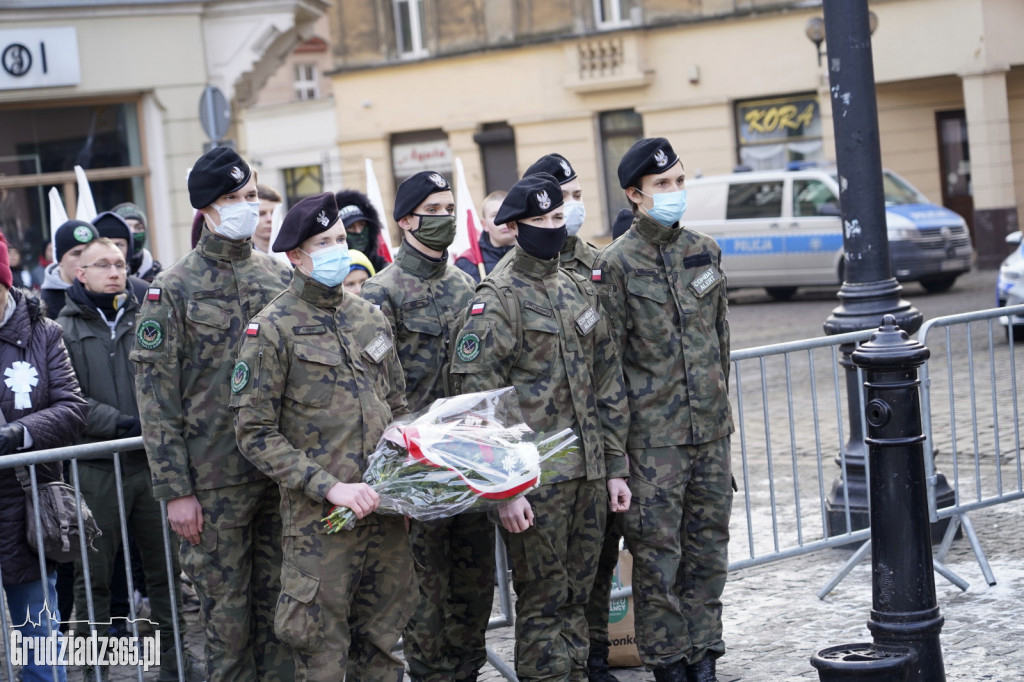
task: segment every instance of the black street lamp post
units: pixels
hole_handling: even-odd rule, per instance
[[[835,134],[841,213],[844,235],[844,281],[838,294],[840,303],[823,325],[825,333],[831,335],[879,327],[884,315],[892,315],[899,327],[913,334],[922,324],[922,314],[900,297],[902,288],[891,274],[887,234],[875,88],[872,59],[870,19],[866,0],[824,0],[823,7],[833,124]],[[856,368],[849,359],[855,345],[843,344],[841,365],[845,368],[850,424],[849,439],[837,460],[841,472],[826,503],[830,537],[847,531],[847,512],[850,516],[850,531],[869,525],[863,416],[863,388],[858,381]]]

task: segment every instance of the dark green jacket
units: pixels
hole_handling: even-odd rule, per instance
[[[57,322],[63,328],[63,338],[83,394],[90,406],[85,430],[78,442],[85,443],[110,440],[119,437],[118,420],[139,417],[134,387],[134,368],[128,357],[134,343],[135,319],[140,306],[129,288],[127,298],[117,319],[113,333],[107,323],[95,308],[68,296]],[[121,462],[125,475],[149,468],[144,449],[122,453]],[[81,463],[113,470],[113,455],[87,460]]]

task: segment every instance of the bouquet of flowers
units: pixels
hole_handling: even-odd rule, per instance
[[[468,510],[480,511],[490,509],[535,487],[541,479],[541,463],[552,456],[565,456],[576,450],[576,436],[569,428],[550,436],[536,434],[523,422],[514,388],[471,393],[437,400],[427,409],[389,425],[369,459],[362,479],[380,495],[380,504],[375,513],[398,514],[424,520],[453,516]],[[323,520],[330,534],[351,527],[356,519],[351,509],[335,506]]]

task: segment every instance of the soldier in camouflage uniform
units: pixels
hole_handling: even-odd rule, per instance
[[[624,387],[615,343],[590,283],[559,268],[558,258],[565,236],[561,189],[553,177],[545,173],[524,177],[511,188],[495,221],[519,223],[514,259],[501,272],[493,273],[478,287],[456,341],[451,378],[461,393],[515,386],[525,422],[538,433],[553,433],[569,427],[579,436],[578,452],[546,462],[544,485],[500,508],[498,515],[510,554],[516,595],[516,671],[521,680],[587,680],[588,631],[584,611],[597,565],[607,510],[620,511],[630,506],[623,441],[628,427]]]
[[[345,230],[332,192],[300,200],[286,215],[273,250],[286,253],[296,269],[290,286],[251,321],[230,382],[238,442],[245,456],[280,485],[283,539],[282,587],[275,617],[276,633],[294,651],[296,680],[367,682],[401,681],[404,667],[391,653],[414,606],[416,597],[415,570],[402,517],[372,514],[380,502],[377,493],[361,480],[368,459],[389,421],[405,413],[404,384],[388,320],[371,304],[344,291],[342,284],[349,267]],[[334,505],[349,507],[359,520],[354,527],[329,535],[322,520]]]
[[[556,178],[560,185],[563,197],[563,211],[565,215],[567,236],[560,254],[560,267],[573,272],[589,280],[598,253],[597,249],[578,237],[578,233],[586,218],[585,206],[582,200],[583,192],[577,174],[566,158],[560,154],[552,153],[542,157],[526,170],[524,177],[544,171]]]
[[[586,608],[590,645],[587,669],[590,682],[619,682],[609,671],[608,658],[610,643],[608,632],[608,619],[612,577],[619,557],[619,543],[622,537],[620,515],[611,512],[606,519],[604,541],[598,563],[598,569]],[[527,169],[523,177],[545,171],[557,179],[562,189],[567,236],[560,255],[560,267],[590,280],[598,253],[597,249],[577,236],[586,215],[582,197],[583,192],[575,170],[563,155],[552,153],[542,157]]]
[[[196,248],[155,279],[138,316],[135,345],[130,357],[136,366],[136,387],[142,428],[156,499],[166,500],[170,527],[181,537],[181,566],[191,579],[201,601],[201,616],[206,636],[206,667],[209,680],[291,680],[293,670],[290,653],[280,644],[273,632],[273,607],[280,589],[280,520],[277,486],[239,453],[229,410],[231,371],[248,321],[285,287],[291,270],[271,257],[253,251],[250,238],[258,221],[256,178],[250,168],[231,148],[215,148],[196,161],[188,180],[191,204],[203,213],[205,225]]]
[[[678,224],[685,210],[684,167],[665,138],[647,138],[636,143],[620,162],[617,174],[636,215],[630,230],[603,250],[594,271],[612,327],[618,331],[631,417],[628,445],[633,506],[624,516],[624,536],[634,559],[633,592],[637,605],[636,640],[642,661],[654,671],[657,682],[710,682],[715,680],[715,660],[724,653],[720,599],[726,580],[729,525],[732,498],[729,444],[733,426],[727,391],[729,364],[728,302],[719,246],[709,237]]]
[[[417,411],[450,394],[447,351],[461,312],[473,296],[474,280],[457,268],[448,266],[448,249],[455,235],[454,199],[451,187],[441,174],[425,170],[405,180],[397,191],[393,216],[405,236],[396,261],[365,283],[361,295],[380,309],[394,330],[400,362],[405,375],[407,401],[411,411]],[[411,521],[410,534],[420,582],[420,603],[406,629],[403,642],[411,678],[428,682],[475,679],[486,660],[485,635],[491,611],[494,575],[494,527],[487,514],[478,512],[430,521]]]

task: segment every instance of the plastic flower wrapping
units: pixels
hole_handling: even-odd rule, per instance
[[[380,495],[380,504],[375,513],[404,515],[421,520],[444,518],[468,511],[486,511],[525,493],[542,482],[542,464],[550,458],[567,456],[578,448],[576,435],[569,428],[555,434],[537,434],[523,422],[514,387],[441,398],[424,410],[394,422],[387,427],[375,450],[369,457],[363,480]],[[323,520],[329,534],[353,527],[356,517],[350,508],[335,506]]]

